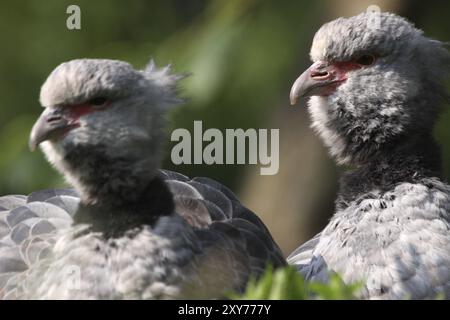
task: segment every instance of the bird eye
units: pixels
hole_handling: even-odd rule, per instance
[[[109,100],[107,98],[103,97],[96,97],[90,100],[89,100],[88,104],[89,104],[94,107],[105,107],[109,102]]]
[[[365,54],[366,55],[362,55],[355,60],[356,63],[362,65],[367,66],[372,65],[375,61],[376,60],[374,56],[373,55]]]

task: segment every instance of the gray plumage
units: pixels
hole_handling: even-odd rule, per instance
[[[127,63],[109,60],[80,59],[62,64],[53,71],[42,87],[40,101],[46,108],[34,127],[30,137],[30,147],[41,146],[48,159],[77,190],[50,190],[37,192],[27,196],[7,196],[0,199],[0,296],[9,299],[124,299],[221,298],[228,291],[242,291],[251,276],[259,276],[269,263],[277,267],[285,264],[281,253],[267,229],[257,216],[243,206],[229,189],[208,178],[190,179],[180,174],[159,170],[164,136],[165,122],[164,115],[168,107],[181,102],[176,96],[176,83],[181,76],[172,75],[169,68],[157,69],[152,63],[142,71],[136,71]]]
[[[447,97],[444,87],[444,80],[448,73],[450,58],[442,43],[428,38],[405,19],[389,13],[381,13],[380,28],[374,27],[367,13],[346,19],[341,18],[324,25],[315,35],[310,56],[322,73],[313,68],[294,85],[291,97],[295,103],[297,97],[311,95],[308,106],[314,128],[338,163],[353,166],[341,179],[335,214],[322,232],[292,253],[288,259],[309,280],[327,281],[331,271],[340,274],[345,282],[362,281],[365,285],[360,297],[373,299],[434,298],[440,293],[450,298],[450,186],[443,180],[439,148],[431,135],[443,102]],[[316,88],[321,86],[329,88],[336,77],[335,71],[340,76],[338,84],[330,91]],[[305,91],[314,84],[316,94]],[[348,69],[344,70],[345,76],[340,75],[343,63]]]

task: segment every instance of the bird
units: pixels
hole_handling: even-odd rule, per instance
[[[433,136],[433,129],[448,100],[445,82],[449,73],[450,55],[443,42],[429,38],[405,18],[389,12],[363,13],[347,18],[342,17],[321,26],[313,38],[310,54],[313,64],[295,80],[290,93],[291,104],[295,105],[301,98],[308,97],[307,108],[313,128],[338,164],[346,167],[340,178],[334,213],[322,231],[292,252],[287,259],[308,281],[329,282],[331,275],[337,275],[346,283],[358,283],[361,287],[357,298],[366,299],[433,299],[439,297],[450,298],[450,187],[443,175],[440,147]]]
[[[161,169],[167,123],[166,114],[173,107],[184,102],[178,95],[178,83],[184,76],[172,72],[170,66],[158,68],[153,61],[140,71],[126,62],[106,59],[75,59],[61,64],[52,71],[40,89],[40,103],[45,108],[31,130],[29,145],[32,150],[40,147],[51,165],[59,171],[73,188],[40,190],[27,195],[9,195],[0,198],[0,298],[7,299],[205,299],[226,297],[227,292],[242,292],[250,278],[259,277],[269,265],[275,268],[286,265],[285,258],[263,222],[240,202],[230,189],[212,179],[202,177],[190,178],[180,173]]]

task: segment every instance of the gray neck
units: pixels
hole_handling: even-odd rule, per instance
[[[406,101],[401,97],[388,97],[383,96],[373,97],[369,100],[361,98],[361,102],[356,97],[340,97],[327,108],[327,120],[316,127],[326,126],[330,133],[323,138],[330,142],[330,135],[336,134],[340,139],[340,147],[337,153],[339,159],[349,164],[356,165],[362,164],[384,155],[402,145],[408,144],[411,137],[426,134],[432,131],[441,108],[441,94],[436,94],[436,89],[431,90],[421,89],[425,92]],[[391,108],[396,111],[391,116],[384,115],[379,111],[385,108]],[[378,125],[371,126],[373,122]],[[330,149],[335,149],[332,144]]]

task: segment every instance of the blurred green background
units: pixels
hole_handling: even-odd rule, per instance
[[[314,33],[322,24],[339,16],[350,16],[365,10],[371,4],[378,4],[383,11],[393,11],[407,17],[430,36],[445,41],[450,41],[450,3],[441,1],[348,1],[343,0],[300,1],[226,0],[206,1],[196,0],[146,1],[142,0],[124,1],[27,1],[1,1],[0,6],[0,34],[2,46],[0,52],[0,194],[25,194],[37,189],[64,186],[64,181],[46,162],[41,152],[31,153],[27,147],[28,134],[33,123],[41,111],[38,101],[40,86],[54,67],[60,63],[75,58],[110,58],[128,61],[136,67],[143,67],[152,56],[159,67],[172,62],[176,72],[191,72],[192,76],[183,81],[183,95],[189,98],[187,104],[176,109],[170,115],[172,129],[181,127],[192,129],[194,120],[203,120],[203,128],[280,128],[280,172],[274,176],[259,176],[259,166],[225,165],[202,166],[198,165],[176,166],[170,163],[170,150],[173,144],[168,143],[164,167],[193,176],[200,175],[215,178],[232,188],[247,206],[262,217],[286,253],[319,230],[332,212],[339,170],[327,156],[321,143],[311,132],[306,111],[302,107],[288,108],[288,95],[291,84],[308,64],[309,47]],[[450,173],[450,113],[446,112],[435,133],[444,150],[444,164],[446,173]],[[71,3],[81,7],[81,30],[67,30],[66,25],[66,9]]]

